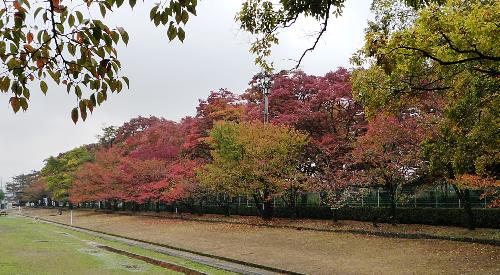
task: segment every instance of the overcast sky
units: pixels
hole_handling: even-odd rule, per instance
[[[123,26],[130,34],[129,47],[119,47],[119,57],[122,62],[122,72],[130,78],[131,88],[118,94],[110,94],[107,101],[83,122],[74,125],[70,118],[70,111],[75,104],[75,98],[58,87],[51,86],[46,97],[33,86],[31,93],[30,107],[27,112],[14,114],[9,106],[7,94],[0,94],[0,175],[4,182],[14,175],[40,169],[47,157],[66,151],[83,144],[94,143],[103,126],[120,125],[133,117],[155,115],[178,121],[182,117],[194,114],[198,99],[206,97],[210,91],[225,87],[236,93],[243,93],[251,77],[260,70],[253,63],[253,57],[248,51],[250,38],[238,29],[234,17],[242,1],[230,0],[199,1],[198,16],[191,18],[186,29],[187,37],[183,44],[177,41],[169,44],[165,28],[156,28],[149,20],[150,5],[139,3],[134,9],[122,8],[107,18],[108,25]],[[315,51],[306,56],[301,68],[308,74],[322,75],[340,66],[349,67],[348,58],[363,44],[363,30],[370,15],[369,10],[371,0],[349,0],[346,5],[343,16],[330,21],[328,30]],[[311,21],[303,22],[281,35],[280,45],[275,49],[273,59],[278,70],[291,68],[293,64],[287,59],[297,59],[304,49],[312,45],[313,39],[310,35],[319,27]]]

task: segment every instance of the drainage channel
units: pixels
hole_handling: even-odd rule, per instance
[[[206,275],[204,273],[184,267],[172,264],[162,261],[151,258],[126,251],[103,245],[97,245],[96,247],[110,252],[126,256],[130,258],[138,259],[147,263],[165,268],[174,271],[182,273],[188,275]]]
[[[37,217],[30,216],[22,214],[15,214],[21,217],[37,219],[35,220],[79,232],[81,232],[95,236],[107,240],[116,241],[149,250],[172,256],[186,259],[206,265],[217,268],[241,274],[252,275],[285,274],[300,275],[304,275],[305,274],[282,269],[247,262],[199,252],[184,249],[137,239],[129,238],[113,234],[65,224]]]

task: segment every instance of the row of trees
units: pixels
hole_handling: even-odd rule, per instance
[[[21,186],[26,200],[36,200],[45,195],[55,200],[75,203],[100,201],[123,202],[134,208],[143,202],[199,204],[209,197],[215,197],[220,206],[228,208],[229,198],[241,195],[253,198],[262,216],[269,219],[272,215],[272,199],[279,196],[292,208],[300,192],[313,191],[322,192],[325,201],[333,211],[343,206],[346,200],[371,186],[384,188],[390,196],[392,217],[396,218],[396,208],[403,187],[447,183],[452,185],[464,204],[470,228],[474,227],[469,195],[470,190],[484,190],[483,196],[493,196],[492,206],[498,205],[499,183],[500,102],[498,97],[500,60],[497,22],[500,8],[498,1],[468,1],[452,0],[412,7],[402,5],[396,0],[374,1],[373,10],[376,15],[366,31],[366,45],[352,57],[352,63],[362,66],[350,71],[342,68],[322,76],[311,76],[299,71],[274,75],[270,98],[270,124],[262,123],[262,91],[256,84],[239,96],[223,89],[212,93],[198,104],[196,115],[176,122],[154,117],[138,117],[119,127],[107,127],[99,137],[99,143],[77,148],[45,161],[45,167],[34,176],[30,184]],[[257,76],[251,83],[258,83]]]

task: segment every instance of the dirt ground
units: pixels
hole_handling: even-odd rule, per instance
[[[130,216],[100,213],[89,211],[74,211],[74,224],[78,226],[169,245],[290,270],[311,274],[483,274],[500,274],[500,247],[476,244],[447,241],[429,240],[415,240],[397,239],[329,232],[320,232],[280,228],[267,228],[245,225],[222,223],[212,223],[158,218],[145,216]],[[64,211],[62,216],[56,215],[58,210],[45,210],[25,209],[23,213],[69,224],[69,213]]]
[[[365,222],[348,220],[344,220],[334,223],[330,220],[308,219],[298,219],[276,218],[269,221],[253,216],[243,216],[233,215],[229,216],[210,214],[201,215],[186,213],[177,214],[169,212],[161,212],[157,213],[153,212],[128,212],[122,211],[118,213],[134,215],[153,216],[157,216],[169,218],[177,218],[181,217],[188,220],[216,222],[243,223],[254,225],[269,225],[279,227],[296,227],[306,229],[315,229],[336,231],[355,230],[359,230],[373,232],[386,232],[401,233],[426,234],[436,236],[459,237],[465,237],[495,240],[500,240],[500,229],[482,228],[478,228],[472,231],[462,227],[440,226],[435,226],[419,224],[399,224],[395,226],[385,223],[378,223],[378,227],[374,227],[371,222]],[[84,209],[87,211],[94,211],[91,209]]]

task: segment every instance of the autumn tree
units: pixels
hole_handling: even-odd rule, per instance
[[[308,136],[291,128],[259,123],[248,123],[220,122],[215,125],[210,134],[209,143],[212,149],[211,153],[213,161],[205,165],[199,174],[200,181],[210,189],[216,192],[223,192],[228,196],[244,195],[254,197],[259,212],[264,219],[272,218],[273,208],[273,197],[281,195],[289,184],[290,181],[295,181],[300,175],[298,157],[308,141]]]
[[[122,190],[124,190],[121,185],[119,165],[123,152],[118,148],[114,147],[109,149],[102,149],[96,152],[94,161],[84,163],[75,173],[74,176],[75,180],[70,189],[70,201],[74,203],[89,202],[96,202],[108,200],[116,200],[122,197]]]
[[[423,101],[429,108],[424,112],[436,114],[435,124],[439,130],[424,145],[427,159],[430,163],[430,171],[436,178],[451,183],[464,204],[469,226],[473,230],[473,219],[469,201],[469,191],[478,187],[470,179],[494,183],[498,178],[498,133],[490,130],[498,128],[497,116],[499,103],[498,97],[500,56],[498,49],[498,12],[500,8],[498,1],[469,1],[451,0],[425,5],[416,10],[407,10],[397,6],[399,2],[386,0],[375,6],[376,19],[367,30],[365,46],[354,60],[370,66],[366,69],[359,70],[354,73],[354,88],[358,91],[357,98],[366,108],[368,115],[375,116],[378,110],[407,108]],[[423,111],[422,106],[417,106],[418,111]],[[431,98],[441,102],[437,105]],[[459,180],[465,177],[470,180]]]
[[[102,147],[96,154],[96,160],[83,166],[76,174],[76,180],[71,193],[71,200],[75,202],[94,201],[111,201],[115,207],[120,201],[131,205],[133,210],[137,210],[139,204],[148,203],[154,203],[159,210],[159,202],[168,203],[183,200],[188,190],[194,190],[193,186],[197,182],[191,182],[187,172],[181,172],[190,170],[191,164],[185,161],[181,153],[181,147],[184,141],[180,125],[176,122],[155,118],[148,119],[138,118],[118,128],[126,138],[122,141],[116,138],[117,143],[111,147]],[[187,177],[181,180],[179,175],[183,175]]]
[[[279,125],[286,125],[308,133],[311,138],[311,143],[300,158],[302,171],[309,176],[309,183],[308,190],[297,190],[293,185],[285,199],[292,208],[295,204],[296,197],[300,192],[314,190],[322,193],[324,201],[331,208],[333,213],[357,193],[352,176],[354,168],[350,153],[353,149],[353,144],[358,136],[362,134],[365,130],[366,123],[361,105],[354,101],[353,97],[349,71],[342,67],[323,76],[313,76],[300,72],[275,77],[269,98],[270,122]],[[246,110],[246,117],[250,120],[261,120],[262,100],[261,92],[258,87],[254,87],[241,96],[247,101]],[[303,189],[305,184],[300,185]]]
[[[369,122],[366,134],[358,138],[356,148],[353,152],[354,158],[362,168],[359,172],[359,179],[368,186],[381,187],[388,193],[390,202],[391,220],[393,224],[396,223],[396,206],[403,187],[415,181],[425,170],[425,163],[421,156],[421,148],[420,144],[424,138],[425,130],[418,124],[418,119],[411,117],[398,117],[381,114]]]
[[[32,183],[24,188],[23,191],[21,198],[22,201],[31,202],[35,202],[35,204],[39,204],[37,203],[45,198],[49,198],[50,196],[46,187],[45,183],[38,178],[37,179],[37,180]]]
[[[443,179],[454,187],[457,195],[463,203],[469,229],[475,229],[475,224],[472,210],[470,194],[471,190],[481,190],[492,196],[494,202],[499,200],[499,177],[500,160],[498,153],[500,146],[500,134],[498,130],[500,126],[499,114],[500,102],[498,92],[490,96],[484,96],[483,93],[488,92],[488,86],[483,82],[477,83],[468,83],[467,88],[470,94],[459,97],[456,101],[450,102],[445,110],[445,117],[439,125],[439,131],[424,143],[425,155],[430,164],[431,174],[438,179]]]
[[[40,172],[41,181],[45,183],[47,189],[51,195],[52,199],[56,201],[64,202],[68,201],[69,193],[68,193],[74,181],[74,174],[81,165],[92,160],[93,156],[84,145],[64,153],[63,153],[56,157],[50,157],[44,161],[45,165]]]
[[[190,158],[195,158],[208,160],[210,157],[210,149],[204,141],[209,135],[209,133],[216,121],[242,121],[243,111],[243,107],[237,95],[225,89],[221,89],[217,91],[212,91],[206,99],[200,100],[198,105],[196,108],[196,113],[195,117],[186,117],[181,120],[181,131],[183,132],[184,140],[182,146],[183,154],[189,155]]]

